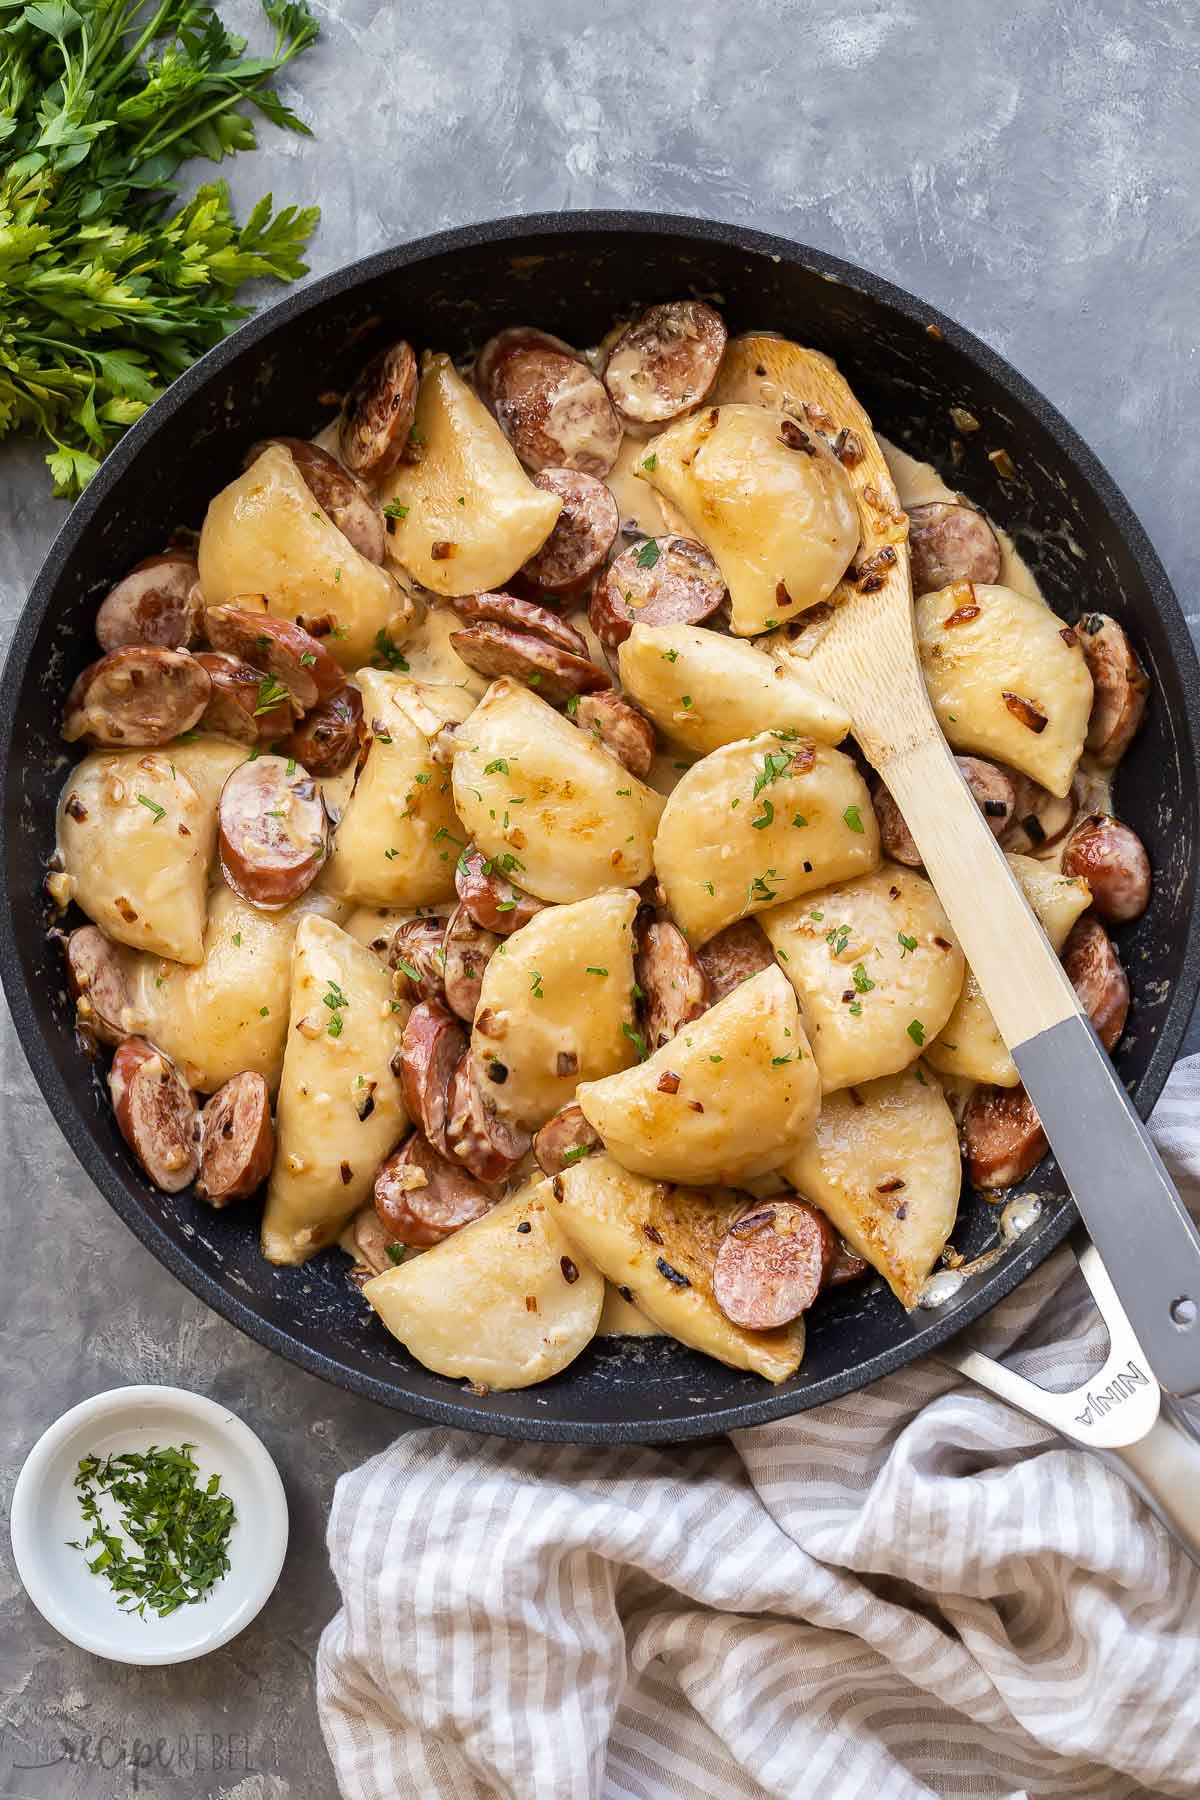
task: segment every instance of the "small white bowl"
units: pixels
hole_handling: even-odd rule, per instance
[[[17,1571],[34,1605],[60,1634],[85,1650],[110,1660],[144,1666],[172,1664],[197,1658],[228,1642],[254,1619],[277,1584],[288,1542],[288,1507],[278,1471],[260,1439],[226,1408],[203,1396],[173,1387],[146,1385],[114,1389],[83,1402],[59,1418],[36,1443],[20,1472],[11,1502],[10,1529]],[[79,1460],[92,1453],[101,1455],[191,1443],[202,1483],[215,1472],[237,1513],[228,1546],[231,1568],[203,1602],[182,1606],[164,1618],[122,1611],[106,1579],[90,1572],[84,1555],[68,1543],[88,1536],[74,1483]]]

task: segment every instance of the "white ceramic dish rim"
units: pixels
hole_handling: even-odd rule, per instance
[[[193,1660],[229,1642],[256,1618],[278,1582],[287,1549],[289,1525],[286,1497],[277,1468],[259,1437],[226,1406],[182,1388],[151,1384],[113,1388],[80,1402],[51,1424],[31,1449],[18,1476],[10,1507],[10,1529],[16,1569],[33,1604],[55,1630],[79,1647],[108,1660],[142,1666],[162,1666]],[[89,1574],[80,1553],[80,1605],[70,1605],[71,1585],[50,1580],[47,1551],[55,1515],[46,1484],[69,1445],[76,1459],[91,1449],[94,1438],[121,1430],[124,1419],[130,1432],[145,1432],[158,1414],[164,1422],[160,1442],[194,1440],[201,1449],[224,1446],[246,1473],[254,1505],[253,1519],[245,1519],[246,1482],[238,1515],[244,1531],[250,1525],[242,1546],[231,1550],[232,1567],[205,1602],[170,1615],[202,1627],[188,1643],[153,1645],[146,1633],[160,1623],[122,1612],[107,1585]]]

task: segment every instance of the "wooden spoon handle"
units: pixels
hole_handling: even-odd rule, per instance
[[[944,740],[932,733],[885,758],[880,766],[1038,1114],[1077,1205],[1160,1385],[1177,1396],[1200,1392],[1200,1237],[1131,1102],[1079,1004],[1073,988],[972,797]]]

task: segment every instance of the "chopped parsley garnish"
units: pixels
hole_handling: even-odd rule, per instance
[[[259,1016],[264,1018],[269,1016],[269,1008],[265,1005],[259,1008]]]
[[[409,671],[409,664],[400,651],[392,642],[385,627],[381,627],[377,632],[374,639],[375,659],[382,663],[384,667],[392,671],[405,672]]]
[[[834,958],[839,957],[844,953],[851,935],[851,929],[848,924],[834,927],[826,936],[826,941],[831,947]]]
[[[678,660],[679,653],[677,649],[672,649],[662,653],[662,659],[674,664]]]
[[[317,656],[313,653],[306,652],[301,654],[299,659],[302,665],[307,667],[311,667],[315,666]]]
[[[765,871],[764,876],[755,877],[749,885],[748,892],[748,898],[750,902],[760,899],[764,901],[770,901],[776,897],[776,890],[772,890],[768,885],[769,880],[777,878],[777,872],[772,867]]]
[[[165,815],[166,809],[143,794],[138,793],[136,797],[138,802],[154,814],[154,822],[158,824]]]
[[[642,461],[641,467],[645,470],[652,472],[657,469],[657,457],[656,453],[652,453]]]
[[[861,1016],[863,1009],[862,1004],[860,1000],[855,1000],[849,1004],[848,1010],[851,1016],[857,1017]]]
[[[766,828],[772,823],[774,816],[774,808],[772,802],[767,798],[763,802],[763,811],[751,822],[752,828],[761,830]]]
[[[622,1028],[623,1034],[633,1043],[641,1061],[647,1061],[649,1054],[643,1037],[629,1024],[623,1021]]]
[[[241,947],[242,941],[242,935],[240,931],[234,934],[232,941],[235,947]]]
[[[102,1574],[115,1593],[120,1609],[145,1617],[147,1608],[162,1618],[184,1605],[204,1600],[229,1569],[228,1542],[236,1516],[233,1503],[222,1491],[216,1473],[201,1487],[192,1443],[173,1447],[152,1446],[145,1453],[127,1452],[102,1458],[92,1454],[80,1460],[74,1480],[84,1522],[91,1528],[86,1540],[68,1545],[86,1553],[98,1546],[100,1554],[87,1563],[92,1574]],[[118,1530],[108,1530],[100,1505],[100,1495],[108,1496],[119,1508]]]
[[[385,517],[398,521],[407,518],[410,508],[394,500],[387,503],[383,508]]]
[[[328,992],[322,996],[323,1003],[329,1008],[334,1015],[327,1028],[328,1035],[336,1039],[342,1035],[344,1021],[341,1016],[341,1009],[348,1007],[349,1001],[336,981],[328,978],[327,983]]]
[[[533,997],[539,1000],[544,999],[544,993],[541,985],[542,979],[540,972],[535,970],[531,972],[531,989]]]
[[[819,910],[812,910],[809,915],[811,919],[817,922],[823,921],[824,917],[823,911]]]
[[[390,1261],[395,1265],[399,1265],[403,1263],[407,1254],[407,1247],[398,1243],[389,1243],[386,1252]]]
[[[793,817],[791,823],[794,828],[805,828],[809,825],[807,818],[798,812]]]
[[[859,807],[855,805],[849,805],[843,813],[844,822],[852,832],[862,834],[864,830]]]
[[[922,1022],[914,1018],[907,1027],[907,1034],[918,1047],[922,1047],[925,1040],[925,1030]]]
[[[590,1144],[582,1144],[565,1152],[563,1156],[564,1166],[570,1166],[592,1153],[594,1146]]]
[[[566,706],[566,711],[569,717],[574,718],[577,713],[579,704],[580,696],[576,694],[569,697]]]
[[[272,678],[268,677],[259,683],[257,691],[257,703],[254,709],[254,717],[271,711],[291,698],[289,689]]]
[[[681,705],[686,710],[690,710],[693,706],[693,701],[692,696],[685,694],[681,696]]]
[[[389,848],[384,852],[386,860],[392,860],[396,858],[400,852],[395,848]]]
[[[768,752],[764,757],[763,768],[755,781],[753,792],[755,798],[768,785],[781,777],[790,767],[792,760],[791,755],[781,752],[776,753]]]
[[[853,986],[857,993],[862,994],[870,991],[877,985],[867,976],[864,965],[860,962],[853,967],[852,974]]]
[[[602,977],[606,977],[609,972],[607,968],[595,966],[588,966],[585,972]]]
[[[504,758],[498,758],[485,766],[483,773],[487,775],[498,772],[505,775],[509,775],[509,764]]]
[[[917,945],[917,939],[913,936],[908,936],[902,932],[897,932],[897,940],[901,946],[901,961],[908,952],[915,952]]]
[[[661,551],[656,539],[650,537],[642,545],[635,559],[636,565],[641,568],[646,569],[654,567],[660,559]]]

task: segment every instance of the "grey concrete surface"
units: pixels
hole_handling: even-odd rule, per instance
[[[1145,522],[1199,630],[1195,493],[1200,481],[1195,299],[1200,218],[1200,28],[1188,0],[900,0],[667,4],[665,0],[460,0],[316,0],[325,35],[284,86],[315,130],[311,141],[264,133],[263,149],[231,170],[236,195],[323,203],[312,266],[317,274],[408,236],[487,216],[560,207],[632,206],[706,214],[779,231],[871,266],[934,302],[994,344],[1056,402],[1103,457]],[[30,1441],[70,1403],[112,1384],[175,1381],[227,1401],[261,1433],[282,1467],[292,1510],[292,1548],[280,1588],[257,1624],[220,1654],[180,1669],[146,1673],[94,1661],[61,1641],[25,1601],[4,1542],[0,1554],[0,1794],[12,1800],[95,1800],[139,1791],[218,1800],[324,1800],[335,1793],[311,1694],[314,1644],[336,1601],[323,1553],[323,1526],[337,1474],[386,1445],[399,1427],[395,1416],[337,1393],[269,1355],[190,1299],[111,1215],[65,1149],[8,1025],[0,1034],[0,1150],[9,1233],[0,1271],[6,1399],[0,1431],[0,1472],[6,1497]],[[50,499],[38,454],[9,446],[0,452],[0,625],[6,638],[64,508]],[[172,1741],[174,1766],[135,1776],[120,1758],[161,1737]],[[221,11],[255,30],[250,0],[230,0]]]

